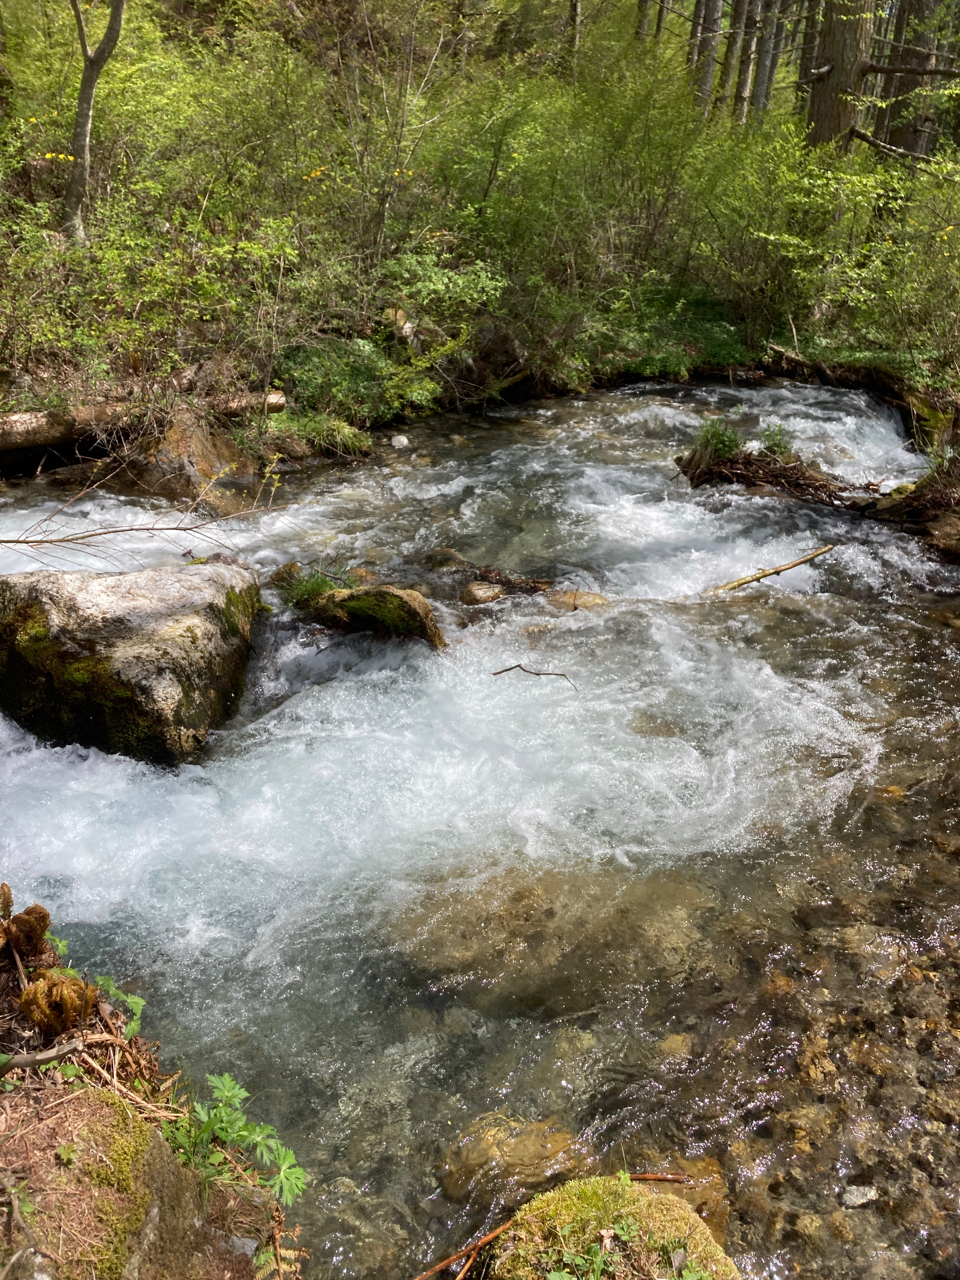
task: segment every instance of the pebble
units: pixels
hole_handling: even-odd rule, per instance
[[[845,1188],[842,1194],[842,1203],[849,1208],[860,1207],[879,1198],[879,1193],[875,1187],[854,1185]]]
[[[398,449],[402,449],[409,446],[409,441],[407,437],[401,434],[399,434],[392,437],[390,442],[393,448]]]

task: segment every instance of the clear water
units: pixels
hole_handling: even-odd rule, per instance
[[[333,556],[430,595],[450,644],[445,653],[306,630],[280,608],[261,626],[242,709],[198,762],[170,772],[80,748],[49,748],[0,718],[0,844],[4,878],[48,904],[77,961],[131,982],[149,999],[146,1028],[194,1078],[228,1069],[253,1092],[256,1114],[277,1124],[313,1177],[301,1211],[313,1276],[411,1276],[498,1212],[489,1196],[447,1201],[438,1174],[447,1144],[479,1115],[494,1110],[568,1126],[592,1163],[670,1153],[720,1156],[735,1212],[730,1244],[750,1276],[779,1276],[800,1262],[826,1274],[861,1275],[836,1232],[812,1244],[792,1223],[751,1237],[742,1198],[751,1179],[766,1197],[784,1144],[764,1134],[756,1097],[790,1072],[811,1013],[782,1015],[784,1044],[772,1058],[762,982],[795,943],[797,907],[813,882],[868,894],[897,871],[896,812],[873,801],[886,786],[927,807],[952,751],[957,633],[935,615],[960,594],[960,573],[896,530],[807,505],[730,490],[690,490],[672,462],[710,415],[735,417],[746,439],[780,421],[801,453],[850,478],[892,486],[923,471],[892,411],[863,394],[775,383],[759,389],[643,387],[409,427],[406,449],[382,441],[372,463],[303,473],[287,482],[282,508],[199,529],[152,533],[186,518],[160,504],[94,494],[58,511],[65,495],[38,481],[0,496],[0,539],[38,524],[64,535],[123,525],[126,533],[30,553],[0,543],[0,572],[44,566],[130,569],[230,547],[268,573],[286,560]],[[607,607],[564,613],[540,597],[513,597],[478,611],[457,604],[464,576],[438,565],[437,548],[452,548],[471,561],[607,595]],[[852,1160],[853,1137],[794,1197],[823,1219]],[[830,542],[832,554],[727,598],[704,595],[710,587]],[[805,961],[812,1000],[850,1002],[864,977],[854,965],[833,979]],[[691,1033],[702,1047],[700,1066],[663,1064],[655,1046],[672,1032]],[[932,941],[918,922],[877,944],[917,953]],[[517,901],[546,910],[543,927],[514,922]],[[494,673],[517,662],[570,680]],[[879,1241],[934,1275],[914,1246]],[[713,1050],[732,1039],[738,1047],[732,1067]],[[758,1149],[729,1164],[735,1142]]]

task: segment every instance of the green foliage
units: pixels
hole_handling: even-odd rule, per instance
[[[344,588],[352,588],[359,585],[359,579],[351,575],[335,573],[330,568],[326,572],[315,569],[306,574],[287,578],[281,583],[280,588],[285,603],[295,608],[307,609],[314,605],[320,597],[332,591]]]
[[[774,422],[767,425],[761,435],[761,444],[763,452],[779,457],[789,454],[793,450],[781,422]]]
[[[261,1183],[284,1205],[289,1207],[306,1187],[306,1172],[297,1164],[295,1154],[281,1143],[273,1126],[249,1121],[242,1106],[249,1095],[229,1074],[206,1076],[214,1099],[212,1104],[194,1101],[186,1118],[163,1124],[163,1133],[183,1163],[197,1170],[206,1184],[216,1181],[238,1182],[238,1173],[230,1159],[235,1152],[267,1168],[259,1175]]]
[[[722,459],[734,456],[741,448],[740,437],[735,427],[727,423],[724,419],[717,417],[706,420],[695,442],[697,446],[710,451],[714,457]]]
[[[129,1040],[139,1033],[141,1027],[142,1013],[146,1002],[144,998],[125,993],[119,989],[113,979],[107,976],[99,976],[94,979],[96,986],[100,988],[109,999],[122,1003],[126,1006],[130,1014],[125,1027],[125,1037]]]

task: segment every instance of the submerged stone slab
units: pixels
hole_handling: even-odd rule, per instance
[[[0,708],[25,728],[57,744],[76,743],[161,764],[179,764],[200,748],[209,734],[231,714],[243,688],[253,617],[262,606],[256,574],[237,562],[208,563],[121,574],[43,571],[0,577]]]

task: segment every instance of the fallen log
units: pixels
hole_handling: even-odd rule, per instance
[[[73,444],[96,433],[98,428],[113,425],[121,425],[143,407],[139,402],[129,400],[74,407],[64,410],[30,411],[0,414],[0,451],[37,447],[50,447]],[[214,411],[227,418],[237,418],[249,413],[279,413],[286,408],[284,392],[274,391],[267,393],[248,393],[227,399],[207,402]]]

